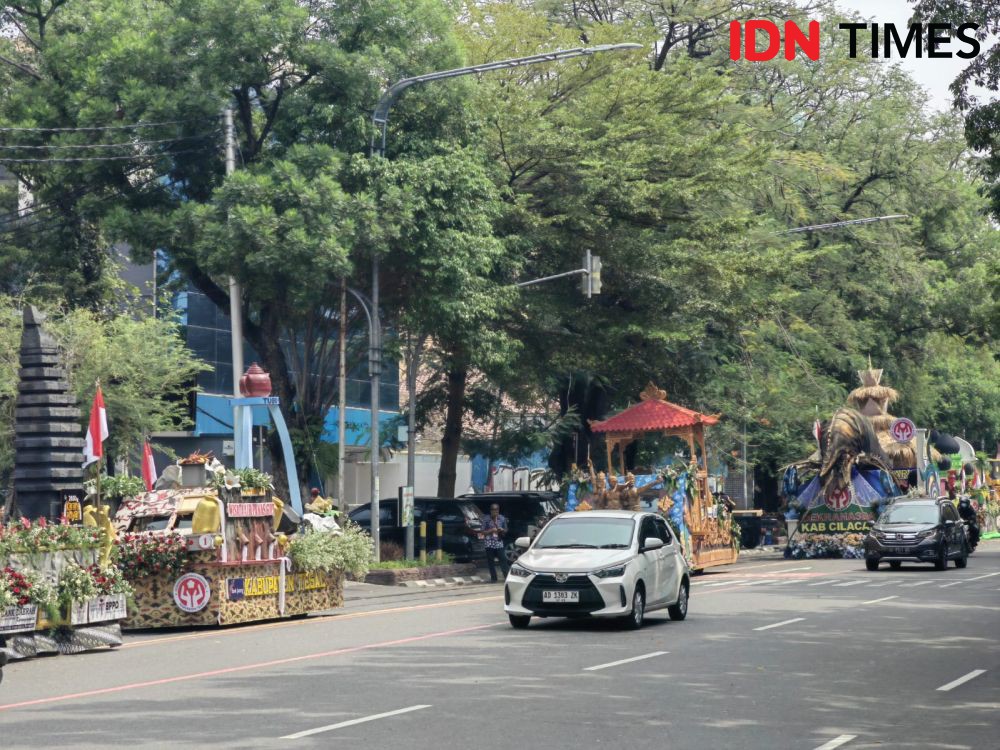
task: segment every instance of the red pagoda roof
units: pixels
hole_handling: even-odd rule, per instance
[[[603,421],[591,423],[591,430],[596,433],[621,432],[647,432],[715,424],[719,421],[717,416],[704,415],[700,413],[666,401],[666,393],[651,382],[640,395],[640,402]]]

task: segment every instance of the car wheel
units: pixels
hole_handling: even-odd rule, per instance
[[[645,603],[644,590],[641,584],[637,584],[632,599],[632,610],[625,620],[626,627],[635,630],[640,628],[643,623],[645,611]]]
[[[525,629],[529,627],[531,616],[529,615],[521,615],[509,614],[509,620],[512,627],[516,629]]]
[[[685,580],[681,585],[678,596],[677,602],[673,605],[668,606],[668,614],[671,620],[676,621],[683,621],[686,617],[688,609],[689,588],[688,584]]]
[[[865,560],[866,568],[869,571],[874,571],[878,570],[879,566],[879,559],[869,558]]]
[[[962,553],[960,557],[955,560],[955,564],[957,568],[962,569],[966,568],[968,563],[969,549],[967,545],[963,544]]]
[[[900,569],[902,564],[901,561],[890,561],[889,565],[891,569],[895,570],[899,570]]]
[[[948,562],[947,549],[947,542],[942,541],[939,547],[939,553],[937,558],[934,563],[935,570],[945,570]]]

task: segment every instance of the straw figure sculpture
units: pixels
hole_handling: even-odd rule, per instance
[[[874,429],[879,443],[889,465],[895,469],[911,468],[916,465],[916,448],[914,440],[904,443],[897,442],[891,435],[889,431],[895,417],[888,412],[889,405],[898,400],[900,394],[894,389],[881,384],[882,369],[873,368],[869,357],[869,368],[857,372],[862,384],[848,395],[848,405],[866,417]]]

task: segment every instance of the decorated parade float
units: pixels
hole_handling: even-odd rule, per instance
[[[85,483],[81,465],[84,454],[100,456],[109,427],[98,385],[85,448],[80,426],[81,414],[71,393],[57,347],[40,326],[45,318],[29,307],[25,312],[16,421],[15,495],[18,518],[0,529],[0,652],[11,660],[44,653],[72,653],[101,646],[120,646],[122,628],[222,625],[303,615],[341,605],[346,572],[363,576],[372,558],[371,539],[354,525],[342,530],[324,508],[302,508],[289,437],[266,373],[253,366],[241,382],[243,397],[233,399],[237,467],[229,470],[209,455],[196,453],[167,468],[157,481],[150,451],[145,480],[104,476],[98,460],[94,477]],[[285,451],[290,503],[276,497],[271,477],[253,467],[251,446],[252,408],[267,408]],[[109,510],[108,500],[117,504],[117,513]],[[149,491],[123,492],[127,487]]]
[[[567,485],[568,508],[572,510],[607,508],[640,509],[640,497],[651,498],[660,512],[665,515],[682,545],[686,559],[693,570],[737,562],[741,534],[732,517],[732,507],[724,498],[713,496],[708,479],[708,453],[706,447],[706,428],[718,422],[718,416],[705,415],[667,401],[665,392],[650,383],[641,394],[638,403],[605,420],[591,423],[591,431],[605,436],[608,472],[595,473],[591,465],[589,475],[578,471]],[[638,475],[625,470],[625,451],[629,445],[646,436],[676,437],[687,447],[687,460],[674,463],[652,472]],[[614,454],[617,449],[620,475],[614,472]]]
[[[115,539],[105,506],[84,506],[83,457],[84,441],[80,428],[81,413],[71,392],[57,347],[41,327],[44,317],[31,307],[24,309],[20,362],[20,378],[15,414],[15,452],[14,491],[21,518],[0,528],[0,650],[10,660],[43,654],[68,653],[121,644],[120,622],[124,617],[131,588],[113,561]]]

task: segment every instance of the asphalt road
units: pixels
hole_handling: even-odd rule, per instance
[[[696,577],[687,621],[670,622],[665,612],[653,613],[643,629],[634,633],[603,622],[544,620],[525,631],[512,631],[502,612],[501,586],[484,585],[437,591],[386,590],[384,595],[355,600],[329,616],[236,628],[132,634],[120,650],[19,662],[6,668],[0,691],[0,748],[215,747],[252,748],[321,748],[332,747],[481,749],[626,747],[712,750],[920,748],[1000,749],[1000,542],[982,544],[965,570],[936,571],[925,565],[867,573],[862,561],[751,561]]]

